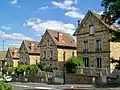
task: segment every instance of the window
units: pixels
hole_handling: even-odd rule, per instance
[[[52,59],[53,55],[53,53],[54,52],[50,51],[50,59]]]
[[[89,32],[90,34],[94,34],[94,25],[90,25],[89,28]]]
[[[89,59],[90,58],[87,57],[83,58],[83,59],[85,67],[89,67]]]
[[[44,54],[43,57],[44,55],[43,59],[46,59],[46,52],[44,52]]]
[[[101,51],[101,41],[100,40],[96,40],[96,51]]]
[[[83,51],[86,52],[88,52],[88,41],[84,41],[84,47]]]
[[[97,68],[102,68],[102,62],[101,58],[97,58]]]
[[[49,47],[50,43],[49,39],[48,41],[47,39],[47,47]]]
[[[72,53],[72,57],[74,57],[74,50]]]
[[[63,61],[65,61],[66,56],[66,52],[64,52],[63,55]]]

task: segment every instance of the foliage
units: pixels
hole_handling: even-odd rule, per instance
[[[11,85],[9,84],[5,84],[4,82],[0,82],[0,90],[13,90]]]
[[[8,65],[7,65],[3,67],[2,73],[5,74],[11,75],[13,71],[13,67]]]
[[[116,64],[115,66],[115,70],[116,69],[120,70],[120,64]]]
[[[36,65],[30,65],[29,69],[30,67],[30,72],[29,70],[30,74],[37,74],[39,69],[40,68]]]
[[[111,25],[111,24],[115,23],[119,23],[117,24],[120,25],[120,0],[102,0],[102,7],[106,8],[105,9],[104,12],[102,16],[103,16],[106,23]],[[111,37],[110,41],[115,42],[120,42],[120,32],[111,30],[112,35],[112,39]]]
[[[67,61],[65,65],[67,73],[76,73],[78,71],[78,67],[83,67],[83,60],[77,57],[72,57],[71,59]]]

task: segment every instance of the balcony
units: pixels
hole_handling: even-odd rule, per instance
[[[88,52],[88,49],[83,49],[83,52]]]
[[[98,52],[102,51],[102,48],[96,48],[97,53]]]

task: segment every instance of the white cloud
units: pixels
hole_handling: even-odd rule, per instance
[[[48,6],[43,6],[45,7],[40,7],[39,10],[45,10],[49,8]]]
[[[85,15],[77,12],[75,11],[68,11],[70,12],[66,12],[65,15],[66,16],[68,16],[72,18],[80,18],[80,19],[84,18]]]
[[[15,4],[17,4],[18,0],[10,0],[10,3],[14,5]]]
[[[18,41],[27,40],[34,40],[32,38],[24,36],[24,35],[19,33],[7,34],[4,32],[0,31],[0,37],[7,40],[20,40]]]
[[[64,0],[63,2],[59,2],[53,1],[52,2],[53,5],[59,8],[67,10],[74,10],[74,11],[79,9],[77,8],[73,5],[77,3],[77,0]]]
[[[0,29],[5,30],[10,30],[12,28],[9,26],[1,26]]]
[[[94,12],[99,14],[102,15],[104,11],[101,11],[97,12],[99,11],[94,11]]]
[[[39,32],[37,33],[43,34],[44,33],[46,29],[50,29],[60,31],[66,32],[72,34],[74,33],[75,26],[73,24],[69,23],[63,23],[62,21],[50,20],[46,20],[48,21],[41,20],[38,18],[31,18],[27,20],[26,21],[26,22],[22,25],[31,27],[34,32]]]
[[[21,6],[18,5],[15,7],[19,8],[23,8]]]

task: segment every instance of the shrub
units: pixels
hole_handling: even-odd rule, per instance
[[[66,72],[69,73],[78,73],[76,72],[81,71],[79,69],[82,67],[83,67],[84,63],[83,65],[83,60],[77,57],[73,57],[67,61],[65,65],[66,69]],[[78,68],[79,66],[80,68]]]
[[[9,84],[5,84],[4,82],[0,82],[0,90],[13,90],[11,85]]]

